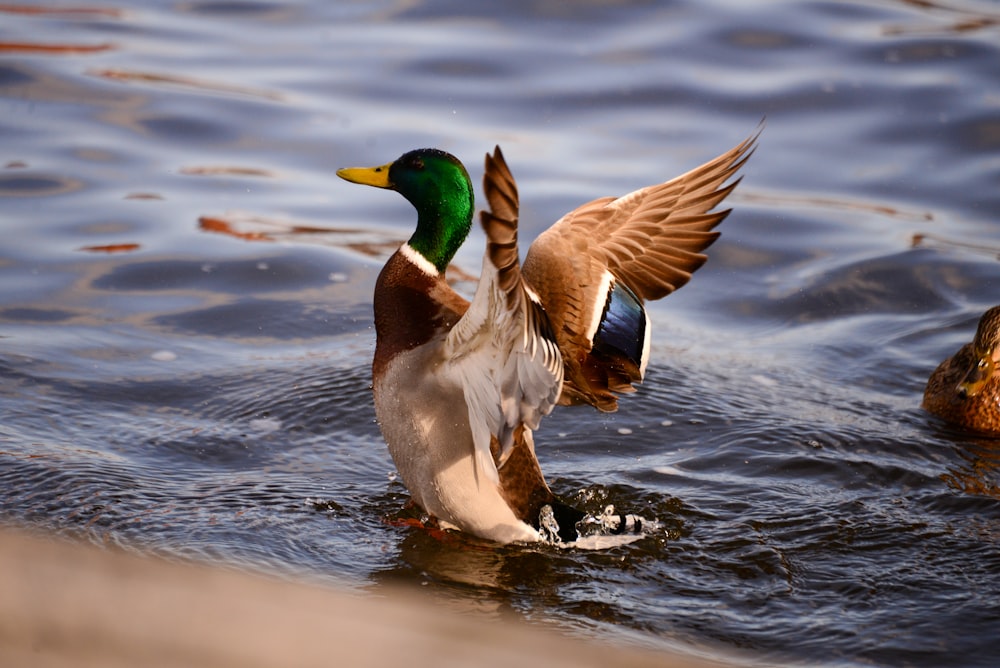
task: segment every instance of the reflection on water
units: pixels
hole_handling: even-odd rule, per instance
[[[0,52],[31,54],[61,55],[84,54],[97,53],[115,48],[110,44],[86,45],[25,43],[7,42],[0,42]]]
[[[187,3],[64,7],[0,6],[0,232],[0,512],[5,520],[143,550],[323,578],[376,593],[387,582],[414,584],[460,609],[497,618],[517,616],[587,635],[745,651],[758,662],[993,665],[1000,616],[997,443],[949,430],[919,408],[930,370],[969,338],[1000,284],[998,13],[983,2],[708,3],[520,4],[497,10],[467,3]],[[706,265],[683,290],[650,308],[655,333],[648,382],[614,415],[559,408],[537,432],[538,455],[556,492],[595,515],[609,505],[659,522],[637,542],[599,551],[496,545],[421,528],[374,423],[370,391],[371,291],[380,266],[413,225],[409,204],[335,182],[335,168],[390,160],[408,149],[433,145],[460,155],[478,182],[484,154],[499,142],[520,185],[523,245],[565,212],[594,197],[620,194],[691,168],[743,138],[766,115],[768,126]],[[477,229],[449,275],[467,293],[481,264],[483,237]]]
[[[79,250],[88,252],[101,253],[124,253],[136,251],[140,249],[142,245],[135,243],[121,243],[117,244],[111,244],[87,246],[83,246]]]
[[[965,242],[941,237],[929,234],[915,234],[913,238],[913,247],[935,247],[943,249],[949,249],[973,255],[982,255],[993,260],[1000,260],[1000,244]]]
[[[162,85],[193,89],[211,93],[229,93],[280,101],[283,97],[275,92],[237,87],[217,82],[211,82],[197,79],[164,74],[157,74],[116,69],[105,69],[103,70],[93,70],[88,73],[94,76],[121,82],[145,84],[157,86]]]
[[[945,32],[965,33],[991,29],[1000,24],[1000,12],[990,5],[984,7],[966,6],[945,2],[931,2],[927,0],[903,0],[904,4],[909,4],[921,9],[929,9],[933,11],[935,20],[920,19],[909,25],[889,25],[884,28],[884,35],[910,34],[938,34]]]
[[[37,174],[23,175],[16,172],[0,175],[0,197],[41,197],[68,194],[82,189],[84,185],[81,181],[52,175]],[[12,163],[7,165],[7,169],[20,169],[27,166],[22,163]]]
[[[944,482],[957,491],[968,494],[992,497],[1000,500],[1000,440],[994,439],[962,440],[956,446],[956,452],[961,459],[940,476]]]

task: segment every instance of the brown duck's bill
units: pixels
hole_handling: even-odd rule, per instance
[[[959,395],[963,398],[970,397],[974,397],[981,392],[986,383],[992,376],[994,372],[995,366],[991,356],[987,353],[979,356],[976,364],[971,367],[963,379],[956,388]]]

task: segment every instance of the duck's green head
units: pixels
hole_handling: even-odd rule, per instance
[[[449,153],[436,149],[418,149],[404,154],[393,162],[382,166],[367,168],[345,168],[337,171],[338,176],[348,181],[398,191],[416,208],[418,215],[417,227],[408,244],[435,266],[442,273],[469,233],[474,207],[474,196],[471,181],[466,170],[460,161]]]
[[[1000,363],[1000,305],[986,311],[980,320],[973,344],[974,364],[967,372],[957,389],[960,396],[965,397],[973,397],[980,393],[988,380],[995,374]]]

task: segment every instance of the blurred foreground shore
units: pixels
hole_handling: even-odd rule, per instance
[[[681,667],[692,668],[726,664],[569,638],[516,622],[492,623],[438,610],[415,592],[401,591],[385,599],[341,592],[328,587],[286,581],[207,566],[173,562],[44,537],[13,528],[0,528],[0,666],[82,667],[155,666],[223,667],[283,666],[476,666],[483,668],[524,664],[551,666]]]

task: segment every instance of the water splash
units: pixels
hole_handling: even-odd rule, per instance
[[[607,505],[599,516],[588,514],[576,523],[578,539],[568,542],[560,538],[560,526],[550,505],[544,505],[539,513],[539,532],[545,542],[561,547],[589,550],[603,550],[632,543],[655,533],[662,528],[660,523],[634,514],[617,513],[613,505]]]

